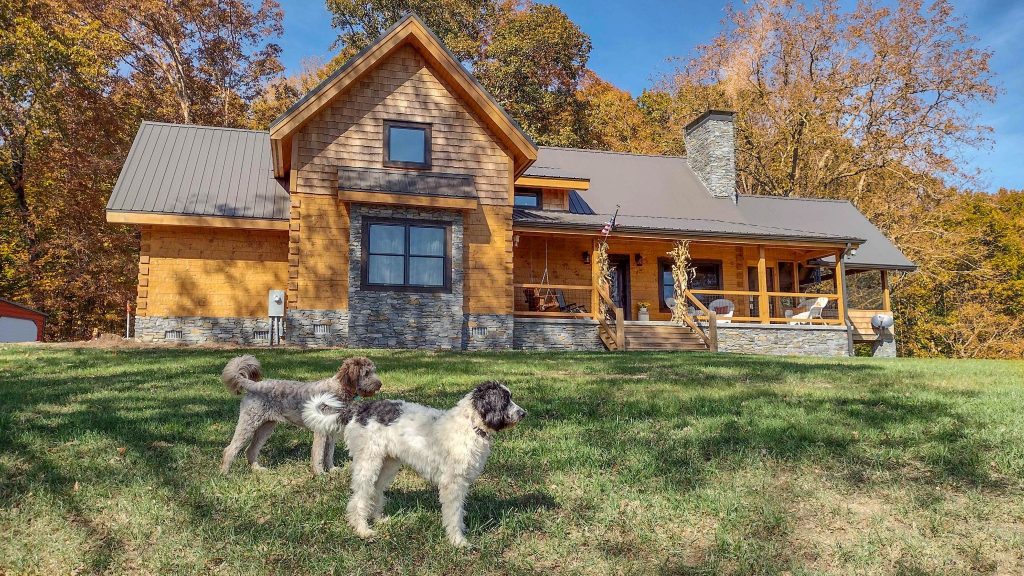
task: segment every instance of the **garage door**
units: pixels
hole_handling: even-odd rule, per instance
[[[18,318],[4,317],[0,317],[0,342],[27,342],[36,341],[38,332],[36,324],[30,320]]]

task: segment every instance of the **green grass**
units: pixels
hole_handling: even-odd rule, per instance
[[[225,392],[216,375],[235,351],[203,349],[81,349],[53,346],[0,346],[0,573],[76,573],[593,574],[1021,574],[1024,566],[1024,363],[932,360],[807,360],[700,354],[440,354],[370,350],[385,383],[382,395],[448,407],[482,378],[504,378],[530,415],[521,427],[500,435],[467,504],[471,552],[453,550],[443,537],[435,491],[410,472],[399,474],[377,542],[361,542],[344,523],[349,473],[314,479],[308,471],[309,433],[280,427],[263,452],[268,473],[252,474],[239,462],[226,478],[216,469],[236,419],[238,399]],[[267,375],[310,380],[331,373],[346,351],[258,350]]]

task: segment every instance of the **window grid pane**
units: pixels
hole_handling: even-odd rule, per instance
[[[405,259],[403,256],[381,255],[370,255],[368,259],[368,281],[372,284],[399,285],[404,284],[405,266]]]
[[[409,257],[409,284],[420,286],[444,286],[444,257]]]
[[[406,228],[402,225],[370,224],[369,253],[374,254],[389,254],[404,255],[405,251],[405,242]]]
[[[446,240],[445,229],[437,227],[432,227],[410,226],[409,230],[410,242],[410,255],[437,256],[445,256]]]

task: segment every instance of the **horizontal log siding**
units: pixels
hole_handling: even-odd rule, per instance
[[[285,288],[288,274],[287,233],[278,231],[261,231],[153,226],[142,228],[139,283],[137,306],[139,316],[171,317],[176,316],[199,317],[266,317],[268,290]]]
[[[349,216],[347,206],[335,197],[297,192],[293,192],[289,249],[290,253],[289,282],[289,305],[291,309],[308,310],[348,310],[348,262]]]

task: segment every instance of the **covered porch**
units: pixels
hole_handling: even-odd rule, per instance
[[[652,336],[656,326],[670,324],[675,297],[684,299],[689,315],[684,324],[712,350],[729,349],[728,342],[740,335],[752,344],[809,337],[818,338],[825,333],[847,352],[851,324],[859,334],[873,335],[869,320],[879,310],[848,310],[843,257],[847,245],[787,242],[770,243],[733,239],[688,237],[691,267],[696,271],[685,294],[675,294],[669,252],[680,237],[665,235],[611,235],[608,240],[613,279],[606,294],[599,289],[599,268],[594,254],[600,239],[598,235],[542,230],[516,230],[514,237],[514,314],[517,319],[571,319],[596,323],[607,348],[626,349],[630,330],[641,324]],[[608,315],[600,318],[601,299],[607,303]],[[800,350],[783,346],[789,354]],[[670,333],[659,328],[666,339]]]

